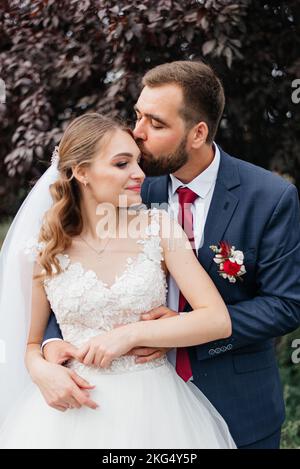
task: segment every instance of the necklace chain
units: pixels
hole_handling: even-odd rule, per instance
[[[96,249],[87,241],[80,235],[79,236],[84,242],[87,246],[95,252],[96,252],[97,255],[100,256],[106,248],[111,240],[111,238],[109,238],[105,245],[102,249],[98,250]]]

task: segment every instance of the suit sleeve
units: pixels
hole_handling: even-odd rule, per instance
[[[50,316],[43,340],[43,344],[50,339],[63,339],[63,337],[55,316],[52,311]]]
[[[197,346],[197,356],[200,361],[223,353],[262,341],[284,335],[300,327],[300,214],[298,194],[295,186],[289,185],[281,196],[264,231],[258,251],[257,276],[258,294],[254,298],[231,305],[227,305],[232,321],[232,336],[228,339]]]

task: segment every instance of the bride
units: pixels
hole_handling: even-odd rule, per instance
[[[66,129],[51,166],[38,182],[23,204],[7,236],[1,253],[0,314],[1,341],[5,346],[5,359],[0,360],[1,388],[0,403],[0,448],[236,448],[226,423],[193,382],[185,383],[165,357],[138,365],[129,351],[136,347],[186,347],[231,336],[231,321],[225,305],[214,284],[196,259],[183,229],[162,210],[147,210],[141,204],[140,189],[145,176],[139,165],[140,151],[128,130],[109,118],[95,113],[78,117]],[[84,406],[75,391],[67,407],[54,409],[47,404],[34,382],[45,361],[40,346],[52,308],[65,340],[74,345],[74,357],[67,364],[69,373],[80,374],[82,382],[90,382],[91,399]],[[141,314],[166,303],[166,273],[172,275],[194,311],[159,320],[140,321]],[[58,374],[62,366],[46,362]]]

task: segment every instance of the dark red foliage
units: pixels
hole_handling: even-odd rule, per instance
[[[291,174],[299,184],[300,140],[300,105],[291,103],[292,81],[300,75],[300,44],[298,0],[264,2],[244,0],[235,1],[221,0],[125,0],[11,0],[0,2],[0,77],[6,83],[6,102],[0,105],[0,216],[13,215],[30,187],[30,181],[35,180],[47,167],[53,148],[58,142],[67,123],[74,117],[87,111],[97,111],[120,116],[133,123],[132,107],[139,93],[141,77],[147,69],[162,62],[180,59],[203,58],[213,65],[224,82],[227,99],[226,109],[217,140],[229,152],[260,165]]]

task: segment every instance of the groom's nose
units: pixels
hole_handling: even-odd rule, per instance
[[[143,141],[147,139],[147,137],[144,124],[143,125],[142,120],[141,119],[138,123],[137,121],[134,129],[133,131],[134,137],[136,139],[144,140]]]

